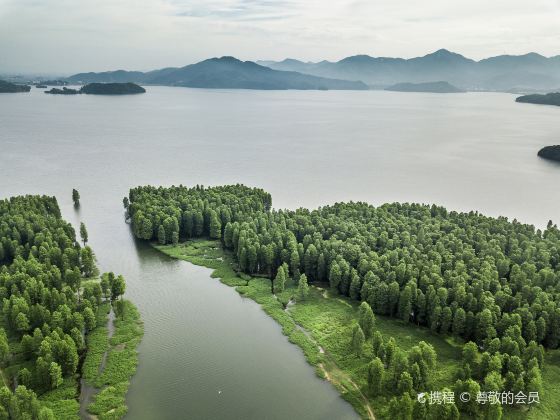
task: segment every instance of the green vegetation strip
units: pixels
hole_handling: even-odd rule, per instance
[[[137,347],[143,335],[143,327],[138,310],[130,301],[125,300],[116,305],[114,325],[115,329],[112,337],[108,340],[108,331],[103,322],[90,336],[88,342],[90,349],[84,363],[84,377],[88,383],[101,390],[95,395],[94,400],[88,407],[88,411],[102,420],[119,419],[126,415],[127,409],[125,398],[131,379],[135,372],[138,364]],[[105,366],[101,367],[105,352],[107,351]],[[101,318],[106,321],[106,316]]]

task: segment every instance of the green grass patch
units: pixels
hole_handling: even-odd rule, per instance
[[[143,335],[143,327],[138,310],[130,301],[124,300],[121,305],[115,305],[115,307],[125,309],[117,309],[115,315],[113,336],[109,339],[107,333],[107,327],[100,326],[90,335],[91,345],[94,350],[84,364],[84,377],[88,382],[101,390],[93,397],[93,401],[87,408],[90,413],[97,415],[99,419],[120,419],[128,412],[125,399],[131,378],[135,373],[138,363],[137,347]],[[107,352],[105,366],[101,370],[101,365],[105,352]]]
[[[89,385],[99,387],[103,385],[97,381],[99,374],[99,370],[104,353],[109,349],[107,322],[107,315],[110,309],[110,304],[106,302],[99,306],[97,314],[97,327],[87,335],[87,345],[88,349],[82,368],[82,376]]]
[[[72,420],[79,419],[78,411],[79,413],[78,391],[76,378],[65,378],[63,383],[61,386],[54,390],[47,392],[39,397],[42,405],[51,409],[57,419],[64,420]]]

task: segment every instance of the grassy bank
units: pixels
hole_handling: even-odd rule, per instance
[[[286,290],[276,297],[271,294],[271,282],[268,278],[246,276],[235,271],[236,264],[228,253],[223,251],[218,241],[196,240],[177,245],[153,246],[171,257],[214,269],[212,277],[219,278],[222,283],[236,288],[239,293],[254,300],[282,326],[282,330],[289,340],[300,347],[309,363],[316,367],[317,374],[333,383],[340,392],[343,398],[350,402],[362,418],[386,418],[387,399],[383,397],[372,398],[366,393],[367,373],[364,368],[373,355],[370,342],[365,345],[363,355],[356,357],[351,349],[352,327],[358,317],[358,302],[336,295],[332,295],[329,290],[318,287],[311,287],[309,297],[303,301],[285,306],[296,293],[296,286],[288,280]],[[399,347],[406,351],[421,341],[426,341],[434,347],[438,355],[438,362],[432,377],[431,391],[453,386],[455,379],[455,373],[461,359],[462,343],[452,339],[392,318],[377,316],[376,327],[385,337],[394,337]],[[527,412],[505,408],[503,418],[544,419],[555,419],[560,409],[560,371],[558,360],[560,352],[548,352],[547,365],[543,370],[544,390],[541,397],[541,404]]]
[[[114,335],[109,339],[108,335],[107,318],[110,308],[109,302],[102,305],[98,314],[98,326],[88,337],[88,344],[89,350],[83,365],[83,376],[87,383],[101,390],[94,397],[87,409],[90,413],[94,414],[100,419],[120,419],[126,414],[127,410],[125,398],[131,379],[135,372],[138,364],[138,355],[136,349],[143,335],[143,327],[138,310],[130,301],[124,300],[122,306],[115,305]],[[105,365],[102,366],[106,351]]]

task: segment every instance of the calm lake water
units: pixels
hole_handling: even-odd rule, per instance
[[[560,165],[535,156],[541,146],[560,143],[560,108],[514,103],[514,95],[493,93],[449,94],[445,95],[386,92],[330,92],[197,90],[181,88],[149,87],[146,95],[119,97],[46,95],[36,88],[29,94],[0,94],[0,195],[4,197],[28,193],[56,195],[66,218],[76,226],[84,220],[101,269],[126,275],[128,297],[138,305],[145,323],[145,336],[140,348],[140,365],[128,395],[129,419],[335,419],[355,418],[354,412],[330,384],[317,378],[299,349],[282,336],[279,326],[264,314],[256,304],[209,277],[210,270],[167,258],[135,240],[123,220],[122,198],[131,186],[146,185],[243,183],[264,188],[272,194],[274,207],[314,207],[344,200],[362,200],[377,204],[393,201],[437,203],[459,211],[475,209],[492,216],[503,215],[543,227],[550,218],[559,223],[560,193]],[[71,188],[80,190],[82,209],[74,211],[71,202]]]

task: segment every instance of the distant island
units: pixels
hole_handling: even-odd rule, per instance
[[[91,83],[84,86],[80,89],[80,92],[86,94],[111,95],[119,95],[134,94],[145,93],[146,91],[144,88],[134,83]]]
[[[560,161],[560,145],[555,145],[551,146],[547,146],[543,148],[538,152],[538,156],[542,157],[542,158],[551,160]]]
[[[73,95],[82,93],[78,90],[65,87],[61,88],[63,89],[55,88],[51,88],[50,90],[43,92],[47,94],[66,95]]]
[[[521,96],[516,98],[516,102],[522,103],[526,103],[539,104],[560,106],[560,92],[553,92],[555,93],[539,94],[533,94]]]
[[[80,90],[65,87],[60,88],[53,88],[45,93],[49,94],[70,95],[83,94],[106,95],[121,95],[145,93],[147,91],[142,87],[133,83],[90,83],[79,89]]]
[[[176,86],[198,88],[224,89],[295,90],[367,90],[368,86],[362,82],[327,78],[304,74],[294,71],[282,71],[259,65],[250,61],[241,61],[233,57],[214,58],[180,68],[166,68],[145,73],[136,71],[130,72],[122,70],[110,72],[77,74],[67,79],[70,83],[125,82],[131,82],[154,85]]]
[[[388,91],[407,92],[418,92],[441,93],[459,93],[464,91],[456,87],[445,81],[439,81],[435,82],[413,83],[398,83],[389,87],[384,89]]]
[[[2,80],[0,80],[0,93],[10,93],[29,92],[31,89],[31,87],[27,85],[21,85],[12,83]]]

